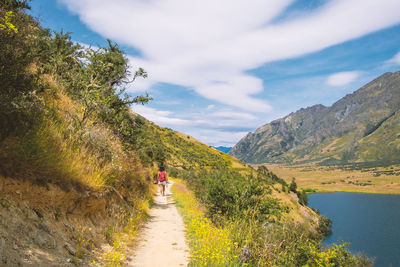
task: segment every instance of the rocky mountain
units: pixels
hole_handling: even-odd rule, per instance
[[[253,133],[249,133],[236,144],[229,153],[243,161],[250,163],[301,163],[313,161],[323,163],[339,163],[392,160],[400,159],[400,71],[393,73],[386,73],[377,78],[351,94],[347,95],[329,107],[318,105],[299,110],[284,117],[273,121],[260,127]]]

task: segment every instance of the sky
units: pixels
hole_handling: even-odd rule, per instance
[[[128,58],[132,71],[142,66],[148,73],[148,79],[138,79],[126,89],[132,96],[147,93],[155,99],[148,104],[132,106],[133,111],[162,126],[188,134],[209,145],[216,146],[232,146],[248,133],[273,120],[286,116],[291,112],[317,104],[329,106],[346,95],[353,92],[385,72],[400,71],[400,0],[201,0],[32,0],[29,13],[39,19],[43,27],[58,31],[70,32],[73,40],[82,44],[96,46],[106,46],[106,38],[117,42]]]

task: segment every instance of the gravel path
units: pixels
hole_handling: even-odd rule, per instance
[[[166,196],[161,196],[157,194],[154,199],[155,204],[150,211],[150,219],[146,226],[142,229],[141,240],[133,257],[128,266],[142,267],[173,266],[187,266],[189,259],[189,249],[186,243],[185,236],[185,227],[182,220],[178,212],[168,187],[166,191]]]

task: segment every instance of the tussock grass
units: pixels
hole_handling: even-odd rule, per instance
[[[74,119],[80,116],[79,106],[73,102],[64,94],[58,92],[57,97],[50,98],[47,94],[42,97],[47,100],[45,113],[37,122],[35,126],[25,133],[6,138],[0,145],[0,169],[4,176],[30,180],[35,183],[44,185],[48,183],[55,184],[66,190],[73,188],[80,190],[87,189],[100,190],[123,185],[132,189],[135,188],[139,191],[149,191],[145,175],[146,171],[142,166],[138,157],[133,151],[125,152],[120,141],[104,124],[89,125],[80,129],[74,126]]]

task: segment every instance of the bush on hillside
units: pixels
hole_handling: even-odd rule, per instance
[[[28,7],[25,1],[16,1],[11,0],[0,2],[0,21],[5,20],[7,13],[12,15],[7,19],[18,31],[11,31],[6,27],[4,28],[0,27],[0,82],[1,86],[0,95],[0,132],[0,141],[5,139],[8,136],[16,132],[20,133],[31,127],[36,121],[36,114],[40,112],[41,102],[38,93],[42,88],[38,85],[38,77],[33,68],[40,52],[37,48],[40,40],[32,36],[40,36],[41,32],[36,21],[24,14],[23,9]]]
[[[308,203],[308,197],[306,191],[302,190],[301,191],[297,191],[296,193],[298,197],[299,201],[300,204],[304,206],[306,206]]]
[[[291,182],[289,186],[289,191],[296,193],[297,191],[297,185],[294,177],[293,177]]]
[[[332,222],[328,217],[321,215],[320,216],[318,224],[317,232],[322,236],[327,236],[331,234],[332,230],[331,231]]]

